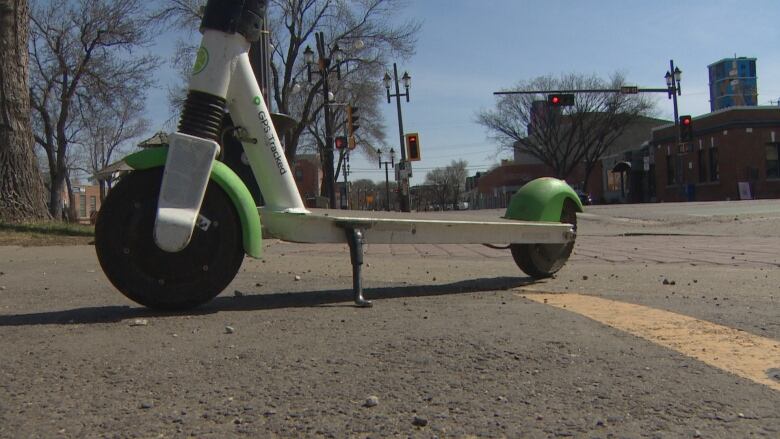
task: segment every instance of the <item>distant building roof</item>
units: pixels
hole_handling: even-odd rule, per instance
[[[138,146],[141,148],[148,148],[153,147],[168,146],[168,134],[163,131],[159,131],[151,137],[139,143]]]
[[[718,61],[712,63],[708,65],[708,69],[714,66],[725,62],[744,61],[756,61],[757,59],[758,58],[750,57],[731,57],[727,58],[724,58]]]

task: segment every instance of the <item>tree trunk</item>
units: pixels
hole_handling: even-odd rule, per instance
[[[53,176],[51,181],[49,194],[50,204],[50,209],[49,211],[52,217],[58,220],[63,220],[67,219],[63,215],[63,206],[62,193],[65,186],[65,178],[64,174],[58,173]]]
[[[28,82],[28,17],[29,11],[27,0],[0,0],[0,71],[0,221],[9,222],[18,222],[43,219],[48,218],[44,189],[33,148]]]
[[[591,174],[595,167],[595,163],[586,163],[585,168],[585,174],[583,187],[583,191],[587,193],[588,192],[590,191],[589,183],[589,179]]]
[[[66,191],[68,198],[67,221],[71,223],[77,222],[77,214],[79,206],[77,205],[78,201],[75,196],[73,189],[71,180],[68,172],[65,176],[65,183]]]

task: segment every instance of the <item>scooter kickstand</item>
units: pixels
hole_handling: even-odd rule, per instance
[[[362,281],[363,249],[364,240],[362,231],[354,228],[347,228],[346,230],[348,244],[350,251],[350,257],[353,270],[353,289],[355,305],[359,307],[372,307],[372,302],[363,297]]]

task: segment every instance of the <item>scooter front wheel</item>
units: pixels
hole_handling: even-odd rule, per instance
[[[534,279],[540,279],[550,277],[564,266],[572,252],[574,245],[574,240],[566,244],[514,244],[510,245],[511,252],[514,259],[519,268]],[[573,201],[566,199],[564,202],[559,222],[572,224],[576,233],[577,223],[577,218],[576,216],[577,208]]]
[[[149,170],[135,171],[123,177],[109,193],[100,210],[95,227],[95,247],[101,267],[112,284],[131,300],[148,307],[163,310],[185,310],[207,302],[219,294],[232,280],[240,268],[244,255],[240,219],[227,194],[213,181],[209,183],[192,237],[186,248],[174,253],[163,251],[155,244],[153,236],[158,199],[163,172],[162,167]]]

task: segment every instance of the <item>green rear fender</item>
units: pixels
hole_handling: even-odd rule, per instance
[[[253,197],[244,183],[231,169],[221,162],[215,161],[210,177],[226,192],[233,203],[239,215],[241,223],[244,249],[249,256],[257,258],[261,257],[262,251],[262,239],[260,219]],[[165,165],[168,147],[159,147],[144,150],[131,154],[122,160],[135,170],[143,170],[158,167]]]
[[[576,193],[565,181],[549,177],[544,177],[533,180],[522,187],[513,195],[505,214],[505,218],[518,220],[531,221],[559,222],[565,199],[570,199],[575,203],[578,212],[582,212],[583,208],[580,200]]]

